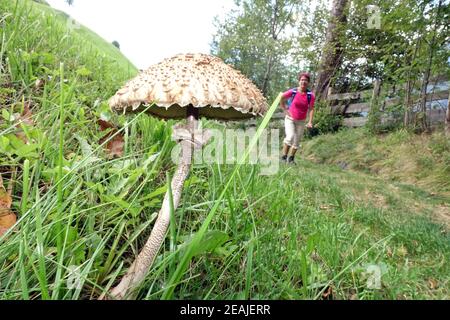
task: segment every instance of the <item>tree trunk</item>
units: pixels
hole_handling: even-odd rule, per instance
[[[340,38],[342,33],[341,27],[346,24],[346,14],[345,10],[348,2],[347,0],[333,0],[333,4],[331,12],[331,16],[328,25],[325,44],[323,49],[324,53],[320,63],[318,76],[314,87],[316,99],[321,100],[325,99],[331,78],[335,75],[336,71],[340,66],[342,62],[343,49]]]
[[[381,90],[381,81],[378,79],[376,79],[373,84],[374,88],[373,89],[370,105],[370,109],[368,117],[368,125],[370,130],[377,133],[379,129],[381,122],[381,114],[379,102],[379,98]]]
[[[446,117],[445,121],[446,125],[446,129],[445,132],[448,137],[450,137],[450,91],[449,89],[449,94],[447,106]]]
[[[432,39],[430,43],[430,51],[426,70],[425,70],[421,89],[420,108],[422,115],[421,122],[422,130],[427,130],[428,128],[426,113],[426,100],[427,88],[429,83],[429,79],[431,74],[432,62],[434,55],[435,51],[436,39],[437,31],[436,33],[437,26],[437,22],[442,4],[442,0],[440,0],[437,9]]]
[[[405,89],[406,92],[405,97],[404,108],[405,106],[404,117],[404,127],[407,128],[412,121],[412,105],[411,96],[413,85],[413,80],[411,76],[412,70],[412,66],[417,54],[420,44],[420,37],[418,41],[416,44],[413,56],[412,57],[411,61],[409,61],[410,68],[408,72],[407,81]]]
[[[426,131],[428,127],[426,113],[426,104],[427,100],[426,99],[427,89],[429,81],[431,65],[431,60],[430,58],[429,63],[429,64],[424,74],[421,90],[420,105],[420,125],[423,131]]]
[[[262,92],[264,96],[267,96],[269,85],[269,80],[271,76],[271,73],[273,65],[273,48],[270,48],[271,52],[269,53],[267,62],[266,69],[264,76],[262,88]],[[273,12],[271,24],[271,38],[275,44],[277,38],[277,34],[276,30],[277,26],[279,4],[278,0],[275,2],[275,6]]]
[[[264,96],[267,96],[269,85],[269,79],[270,77],[273,64],[272,54],[270,54],[268,58],[267,66],[266,67],[266,71],[264,77],[262,89],[262,92]]]
[[[371,99],[371,108],[378,108],[377,111],[379,111],[379,98],[381,90],[381,81],[378,79],[376,79],[373,84],[374,86]]]

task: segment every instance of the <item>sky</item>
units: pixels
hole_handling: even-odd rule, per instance
[[[122,53],[138,68],[145,69],[151,65],[159,62],[164,59],[180,53],[196,52],[208,54],[215,30],[213,20],[216,15],[223,16],[234,7],[233,0],[116,0],[75,0],[72,6],[67,5],[64,0],[46,0],[51,6],[67,13],[78,22],[92,30],[109,42],[118,41]]]

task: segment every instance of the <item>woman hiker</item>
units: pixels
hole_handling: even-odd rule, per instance
[[[313,93],[307,89],[310,82],[310,75],[304,72],[299,74],[299,87],[291,89],[283,93],[280,105],[285,113],[285,131],[286,137],[284,140],[282,160],[294,164],[294,157],[299,147],[299,141],[303,138],[304,129],[308,111],[310,110],[308,123],[306,125],[309,129],[313,127],[312,121],[313,121],[315,97]]]

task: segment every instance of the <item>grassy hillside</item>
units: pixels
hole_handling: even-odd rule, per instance
[[[0,299],[95,299],[117,283],[147,239],[166,190],[167,173],[172,174],[170,124],[141,114],[130,117],[112,115],[107,110],[106,100],[136,71],[113,46],[104,42],[99,46],[95,36],[69,30],[64,16],[44,6],[21,0],[0,2],[1,70],[0,171],[6,191],[11,190],[12,208],[19,221],[0,238]],[[450,298],[449,281],[450,238],[448,226],[443,218],[448,214],[449,198],[447,194],[427,191],[428,183],[423,185],[387,179],[368,170],[364,172],[343,169],[330,163],[347,153],[349,159],[359,159],[352,150],[361,140],[362,132],[344,133],[353,145],[339,150],[345,136],[322,136],[307,143],[306,154],[322,161],[298,160],[298,166],[281,165],[278,174],[260,177],[260,166],[196,165],[188,180],[165,243],[138,294],[138,299],[161,299],[172,284],[176,286],[172,299],[445,299]],[[113,159],[105,148],[104,135],[96,123],[100,117],[120,126],[124,139],[124,154]],[[192,237],[206,223],[208,215],[211,219],[206,234],[179,280],[171,280]],[[394,135],[384,144],[393,150],[406,143]],[[379,137],[369,137],[371,148],[383,148]],[[433,161],[440,166],[447,151],[435,147],[440,156]],[[434,181],[441,181],[442,191],[449,187],[436,171]],[[230,186],[221,199],[220,195],[229,181]],[[214,203],[220,203],[217,212],[212,211]]]
[[[35,5],[46,14],[57,16],[57,19],[65,24],[67,28],[77,35],[81,41],[82,38],[85,45],[89,50],[96,49],[101,53],[102,57],[104,56],[111,60],[107,63],[111,63],[113,67],[118,67],[118,72],[125,72],[125,74],[130,75],[135,74],[137,71],[136,67],[123,55],[117,47],[108,42],[91,30],[80,24],[74,20],[64,12],[52,8],[47,5],[39,3]]]
[[[450,196],[450,140],[440,129],[431,134],[418,135],[402,130],[384,135],[373,135],[362,129],[342,130],[338,134],[328,135],[323,135],[305,144],[305,155],[311,160],[320,163],[337,165],[344,169],[348,169],[372,174],[389,181],[406,183],[420,187],[432,193],[440,193]]]
[[[125,80],[136,74],[137,70],[120,52],[117,48],[83,26],[76,23],[65,14],[55,10],[44,4],[26,0],[18,0],[16,1],[2,1],[0,9],[2,13],[2,39],[0,55],[2,63],[2,80],[4,84],[21,82],[22,87],[29,92],[36,79],[48,80],[48,76],[53,79],[59,75],[59,65],[62,61],[65,65],[67,83],[74,81],[83,82],[90,85],[92,94],[100,98],[107,97]],[[109,81],[104,81],[105,77]]]

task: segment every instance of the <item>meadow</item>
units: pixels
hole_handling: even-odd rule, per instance
[[[142,299],[446,299],[450,297],[449,273],[450,243],[448,216],[450,209],[448,140],[439,133],[421,137],[420,145],[410,143],[415,140],[413,133],[398,131],[380,137],[359,129],[320,136],[305,142],[296,166],[282,164],[275,175],[260,175],[260,165],[195,165],[185,185],[180,206],[174,214],[165,243],[136,297]],[[11,192],[12,202],[9,210],[17,216],[17,223],[0,236],[0,299],[96,299],[114,286],[125,272],[149,235],[175,165],[171,162],[170,153],[175,144],[171,139],[172,121],[157,120],[143,113],[127,116],[110,113],[107,101],[124,82],[137,74],[137,69],[114,47],[84,27],[68,28],[68,17],[42,4],[23,0],[0,2],[1,79],[0,88],[0,172],[5,193]],[[217,123],[204,121],[204,127],[221,127]],[[258,130],[264,130],[268,121],[258,121]],[[120,152],[114,153],[111,146],[118,143]],[[101,127],[102,120],[113,128]]]

